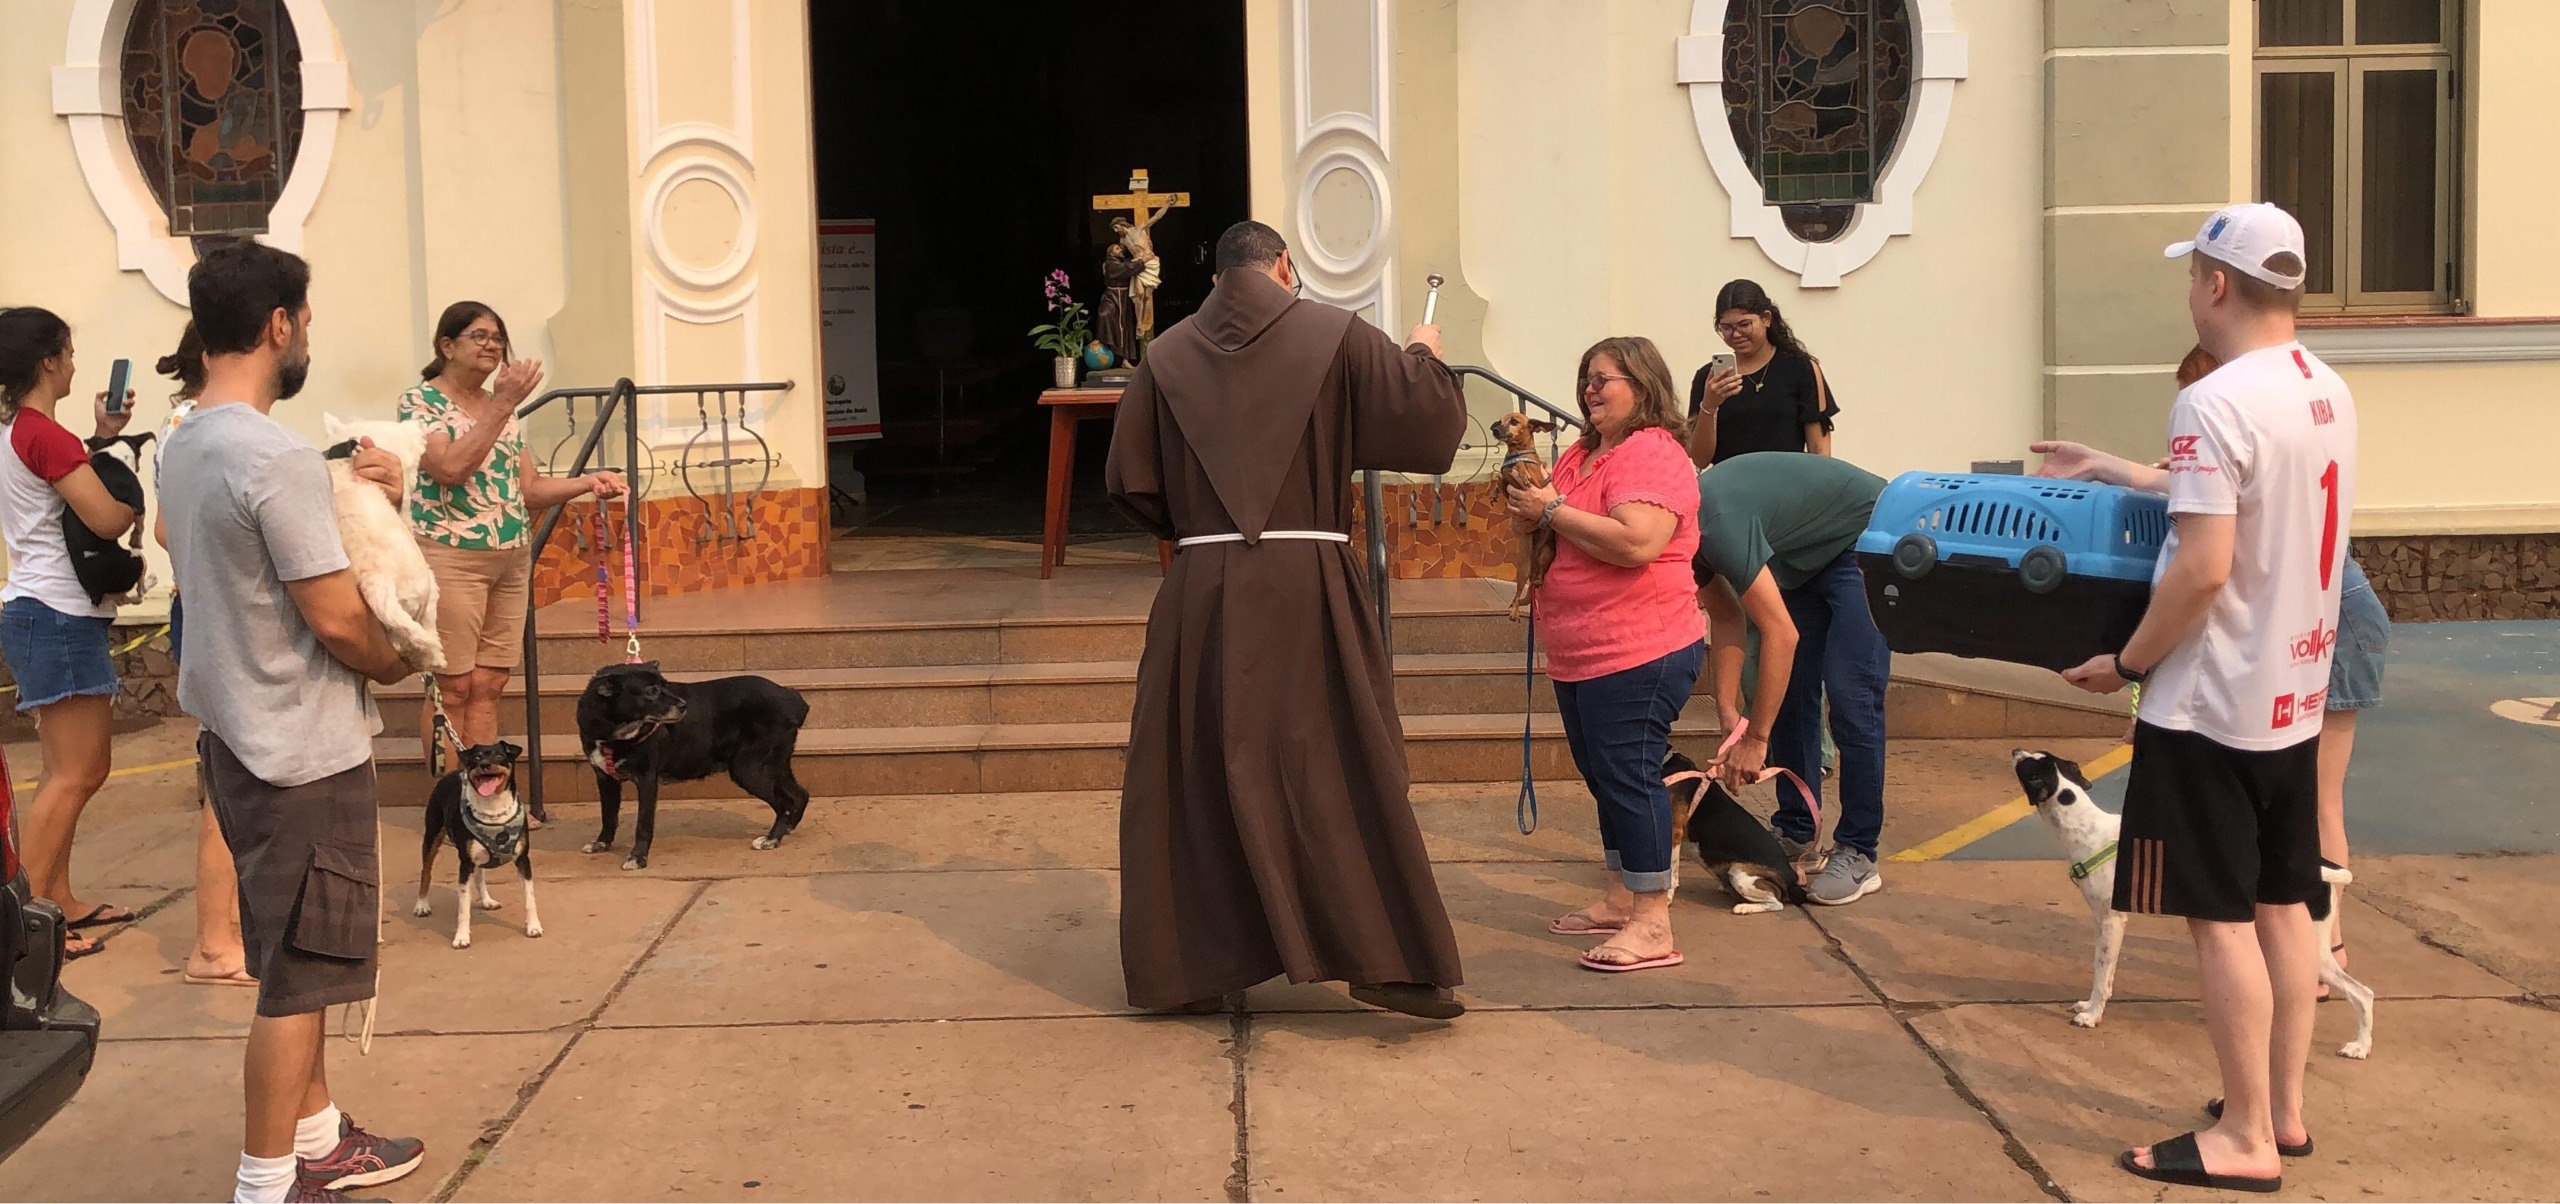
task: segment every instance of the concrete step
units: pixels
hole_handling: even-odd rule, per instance
[[[1124,723],[1133,705],[1138,661],[1119,661],[771,670],[761,675],[801,692],[811,705],[810,728],[871,728],[1029,723]],[[1413,654],[1396,658],[1397,705],[1403,715],[1518,714],[1525,702],[1539,713],[1556,710],[1554,692],[1541,671],[1524,691],[1520,657],[1514,654]],[[542,678],[545,735],[575,733],[574,705],[588,678],[583,674],[558,673]],[[413,683],[380,691],[386,736],[415,736],[422,688]],[[515,679],[502,702],[501,730],[522,730],[523,683]],[[671,672],[676,680],[701,680],[724,674],[705,672]],[[1693,707],[1711,707],[1702,694]]]
[[[1117,789],[1129,738],[1127,723],[1096,722],[803,729],[795,760],[795,775],[816,796],[836,796]],[[1414,715],[1403,718],[1411,777],[1418,782],[1495,782],[1516,779],[1521,771],[1521,718],[1511,715]],[[382,802],[390,806],[422,806],[429,786],[415,738],[384,737],[375,741]],[[594,801],[595,777],[572,738],[545,739],[542,757],[546,798],[551,801]],[[1571,779],[1576,777],[1559,719],[1549,713],[1532,719],[1531,764],[1540,779]],[[724,777],[668,787],[667,797],[736,798],[742,792]],[[1718,731],[1710,710],[1707,718],[1683,718],[1674,734],[1684,747],[1711,746]]]
[[[801,691],[813,707],[808,727],[853,729],[1124,722],[1134,698],[1136,661],[770,670],[763,675]],[[1893,737],[2037,739],[2116,736],[2124,733],[2127,716],[2121,698],[2098,699],[2063,686],[2054,675],[2013,666],[1935,656],[1896,657],[1888,698],[1887,730]],[[1406,716],[1473,715],[1518,716],[1524,703],[1520,664],[1513,654],[1417,653],[1397,657],[1397,707]],[[587,676],[563,673],[544,676],[545,737],[571,739],[575,731],[574,704]],[[386,737],[414,738],[419,726],[419,686],[407,684],[380,690]],[[522,731],[523,685],[516,680],[501,706],[501,731]],[[1553,690],[1541,671],[1525,700],[1536,713],[1552,714],[1556,707]],[[1693,719],[1714,717],[1704,682],[1684,712]],[[722,672],[677,672],[679,680],[700,680]]]
[[[641,631],[644,655],[671,672],[735,673],[814,669],[1133,662],[1142,654],[1145,614],[1087,615],[835,622],[817,625],[761,627],[752,594],[740,593],[738,623],[760,625],[754,630],[668,629]],[[1510,620],[1500,607],[1462,607],[1400,611],[1394,618],[1394,649],[1400,655],[1520,655],[1527,635],[1525,624]],[[539,640],[540,670],[545,674],[572,674],[582,679],[598,667],[624,659],[618,617],[613,639],[599,643],[592,632],[546,614]]]

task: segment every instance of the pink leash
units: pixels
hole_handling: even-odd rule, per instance
[[[1777,778],[1793,784],[1800,793],[1813,820],[1816,831],[1814,839],[1793,864],[1800,885],[1804,885],[1823,860],[1819,850],[1821,839],[1821,819],[1818,797],[1794,771],[1781,766],[1766,766],[1750,779],[1751,784],[1759,784]],[[1747,729],[1749,722],[1747,718],[1738,721],[1722,742],[1710,766],[1722,765]],[[1665,785],[1669,786],[1692,780],[1706,780],[1710,775],[1704,770],[1691,770],[1672,775],[1665,779]]]
[[[610,642],[610,591],[609,562],[606,552],[611,525],[607,518],[608,502],[598,497],[592,517],[596,558],[599,644]],[[636,557],[634,542],[626,531],[620,542],[622,548],[626,643],[626,664],[638,664],[642,660],[638,634],[639,619],[636,595]],[[636,503],[626,499],[626,508]]]
[[[627,529],[622,543],[623,555],[626,644],[626,664],[641,664],[642,657],[638,633],[639,619],[636,595],[636,553],[630,533]],[[626,514],[630,514],[638,499],[625,495]],[[598,505],[600,515],[603,511],[604,502],[600,499]]]

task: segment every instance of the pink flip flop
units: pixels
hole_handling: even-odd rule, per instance
[[[1681,953],[1674,951],[1658,957],[1628,962],[1612,962],[1595,959],[1590,952],[1579,957],[1577,962],[1585,969],[1608,973],[1620,973],[1678,966],[1686,960]]]

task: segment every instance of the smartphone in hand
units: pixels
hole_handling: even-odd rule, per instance
[[[1730,352],[1714,354],[1711,359],[1709,374],[1713,377],[1737,374],[1739,370],[1736,356]]]
[[[106,393],[105,410],[108,415],[123,415],[127,410],[127,400],[132,363],[131,359],[119,358],[112,363]]]

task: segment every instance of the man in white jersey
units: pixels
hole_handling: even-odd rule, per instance
[[[2308,904],[2326,907],[2317,828],[2317,745],[2331,665],[2355,479],[2356,413],[2346,384],[2295,340],[2295,319],[2307,266],[2299,223],[2273,204],[2229,206],[2166,255],[2190,260],[2189,307],[2201,345],[2224,365],[2179,394],[2170,416],[2169,509],[2174,521],[2144,619],[2124,649],[2064,674],[2076,686],[2103,694],[2143,681],[2116,869],[2116,910],[2187,917],[2198,951],[2206,1017],[2222,1075],[2224,1110],[2215,1126],[2124,1153],[2119,1165],[2142,1178],[2221,1190],[2276,1191],[2281,1185],[2279,1145],[2308,1145],[2301,1102],[2317,984],[2317,938]]]

